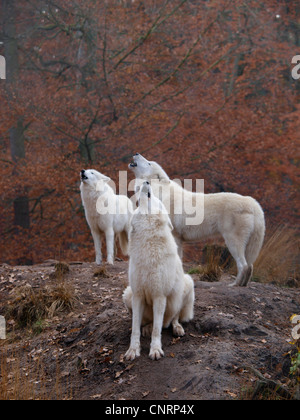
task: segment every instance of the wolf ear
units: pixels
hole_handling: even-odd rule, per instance
[[[100,179],[98,179],[96,186],[96,191],[101,192],[105,191],[106,187],[106,184],[111,180],[110,178],[103,175],[102,176]]]
[[[111,178],[108,177],[104,175],[102,175],[101,180],[102,181],[107,183],[111,181]]]

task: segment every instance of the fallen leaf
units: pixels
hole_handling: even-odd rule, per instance
[[[94,399],[100,399],[102,396],[102,394],[94,394],[96,395],[92,395],[91,398]]]
[[[135,364],[132,364],[128,365],[125,369],[125,371],[127,371],[131,369],[134,365]]]
[[[150,391],[146,391],[142,393],[142,397],[144,398],[149,395]]]
[[[224,391],[230,396],[234,398],[237,398],[237,394],[234,393],[230,391],[225,389]]]
[[[124,370],[122,371],[120,371],[115,374],[115,377],[116,379],[120,377],[124,372]]]

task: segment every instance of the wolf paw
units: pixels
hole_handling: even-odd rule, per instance
[[[235,281],[229,284],[228,283],[228,287],[238,287],[239,285],[237,281],[235,279]]]
[[[133,361],[135,358],[140,356],[140,348],[136,348],[130,347],[126,353],[125,355],[125,359],[129,361]]]
[[[160,348],[153,348],[153,349],[151,348],[149,355],[149,357],[153,360],[158,360],[165,355],[164,354],[164,353],[162,349]]]
[[[179,337],[183,337],[185,334],[184,327],[183,329],[182,325],[178,324],[179,325],[173,326],[173,335]]]

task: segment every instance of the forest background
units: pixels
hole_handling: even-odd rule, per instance
[[[119,170],[126,170],[133,154],[138,152],[162,165],[171,178],[205,179],[205,192],[234,192],[255,197],[265,209],[268,229],[285,225],[295,228],[299,222],[299,153],[300,81],[292,78],[292,58],[300,53],[300,6],[298,1],[276,0],[255,1],[225,0],[1,0],[0,7],[0,54],[6,58],[7,79],[0,81],[0,263],[33,264],[49,258],[92,261],[94,257],[92,239],[86,223],[79,193],[79,173],[81,169],[94,168],[108,175],[117,183]],[[198,260],[197,247],[187,247],[186,259]]]

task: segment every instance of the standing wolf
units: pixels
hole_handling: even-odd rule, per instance
[[[127,360],[131,360],[140,355],[140,340],[141,326],[144,325],[144,332],[153,330],[149,357],[154,360],[160,359],[164,354],[161,341],[161,333],[162,327],[167,328],[171,323],[174,335],[183,336],[185,331],[179,321],[187,322],[193,318],[194,292],[194,284],[192,279],[189,275],[185,275],[174,238],[171,232],[173,228],[167,212],[163,205],[153,194],[149,183],[145,182],[141,188],[138,208],[134,213],[131,223],[129,242],[129,286],[123,294],[123,299],[127,307],[132,313],[132,333],[130,347],[125,356]]]
[[[131,202],[125,195],[116,195],[113,190],[108,184],[111,179],[95,170],[82,170],[80,174],[81,182],[80,191],[87,221],[90,227],[94,241],[96,257],[96,262],[99,266],[102,262],[102,253],[101,248],[103,235],[105,234],[107,251],[107,260],[108,264],[114,264],[114,258],[115,236],[116,234],[119,238],[122,251],[126,256],[128,244],[128,236],[130,221],[133,211],[133,207]]]
[[[137,153],[129,167],[135,174],[137,183],[141,180],[151,181],[155,195],[160,196],[169,213],[174,229],[174,234],[180,250],[183,241],[196,241],[211,236],[222,235],[229,250],[236,262],[239,271],[233,286],[247,286],[253,274],[253,265],[259,254],[263,243],[265,232],[265,222],[264,213],[258,202],[251,197],[246,197],[232,193],[219,193],[213,194],[193,193],[185,189],[170,179],[164,170],[155,162],[147,160]],[[191,208],[198,198],[203,208],[203,222],[193,226],[187,224],[188,214],[183,210],[187,207]],[[180,215],[174,211],[175,207],[183,209]],[[183,202],[183,206],[178,205]]]

